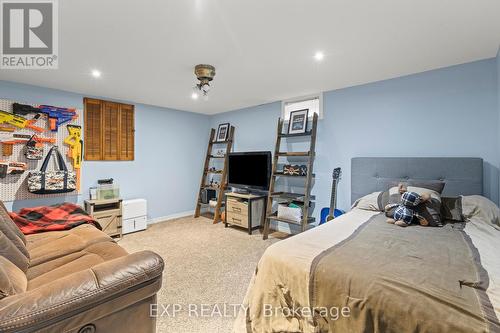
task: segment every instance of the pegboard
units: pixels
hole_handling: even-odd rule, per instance
[[[40,137],[47,138],[56,138],[56,144],[46,143],[43,144],[44,150],[44,158],[41,160],[27,160],[24,155],[24,143],[14,144],[13,154],[9,156],[0,155],[0,161],[12,161],[23,162],[27,164],[27,168],[26,172],[17,175],[9,174],[4,178],[0,178],[0,200],[5,201],[23,200],[30,199],[53,197],[81,194],[81,188],[77,193],[77,190],[68,193],[39,195],[28,192],[27,179],[29,172],[39,170],[45,157],[53,145],[57,145],[66,163],[68,170],[73,170],[72,161],[67,155],[69,149],[68,145],[64,144],[64,140],[69,134],[66,125],[70,124],[75,125],[83,126],[83,110],[76,109],[78,118],[60,126],[57,132],[50,131],[47,116],[42,115],[34,125],[47,129],[43,133],[38,133],[30,129],[26,129],[16,128],[15,132],[0,132],[3,136],[15,133],[22,134],[36,134]],[[38,105],[4,99],[0,99],[0,110],[4,111],[11,112],[13,103],[27,104],[33,106]],[[47,170],[52,170],[56,169],[55,158],[52,158]],[[26,118],[30,119],[34,117],[34,114],[27,114]],[[80,174],[82,174],[83,166],[80,170]],[[70,106],[60,106],[63,107],[72,107]]]

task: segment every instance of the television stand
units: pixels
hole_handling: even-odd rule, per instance
[[[248,230],[248,234],[251,235],[253,230],[258,229],[264,225],[267,195],[263,194],[258,194],[230,192],[225,194],[225,227],[232,225],[244,228]]]

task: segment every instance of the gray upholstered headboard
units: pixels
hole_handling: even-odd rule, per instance
[[[399,180],[441,180],[447,183],[442,194],[447,196],[483,194],[483,160],[480,158],[401,158],[379,157],[358,157],[351,160],[351,203],[363,196],[376,191],[382,191],[386,190],[390,183]]]

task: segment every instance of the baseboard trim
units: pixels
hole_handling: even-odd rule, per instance
[[[189,210],[191,211],[186,211],[169,215],[155,218],[148,220],[147,224],[149,225],[157,223],[164,222],[170,220],[188,216],[193,215],[194,215],[194,210]]]

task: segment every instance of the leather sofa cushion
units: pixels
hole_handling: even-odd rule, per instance
[[[81,251],[44,263],[29,269],[27,274],[29,279],[28,284],[28,290],[36,288],[76,272],[82,271],[93,267],[104,262],[128,255],[122,247],[113,242],[102,242],[90,246]]]
[[[27,279],[25,274],[15,265],[3,256],[0,256],[0,299],[9,296],[25,292],[27,289]]]
[[[3,256],[25,273],[27,271],[29,264],[29,260],[14,244],[4,233],[0,231],[0,256]]]
[[[30,268],[49,261],[67,256],[67,255],[79,252],[91,245],[103,242],[113,242],[112,238],[91,225],[86,224],[77,227],[70,230],[45,232],[26,236],[27,242],[26,246],[30,254]]]
[[[26,244],[26,240],[24,235],[14,222],[13,222],[8,213],[8,211],[2,201],[0,201],[0,215],[1,217],[5,217],[12,223],[10,223],[16,233],[23,242],[25,244]]]
[[[162,258],[149,251],[142,251],[103,262],[91,268],[76,272],[20,294],[0,300],[0,332],[34,331],[55,332],[69,331],[76,332],[81,327],[78,323],[86,324],[97,318],[102,318],[103,310],[108,314],[136,303],[140,300],[154,295],[161,286],[161,277],[164,266]],[[63,323],[57,329],[49,330],[52,321]],[[103,305],[98,316],[94,314],[90,316],[91,310],[100,306]],[[132,331],[135,327],[124,331]],[[117,300],[121,304],[116,304]]]
[[[24,255],[29,259],[29,253],[25,245],[26,241],[25,237],[17,226],[12,220],[9,215],[2,202],[0,200],[0,231],[3,232],[6,237],[10,239],[13,243],[19,250]]]

